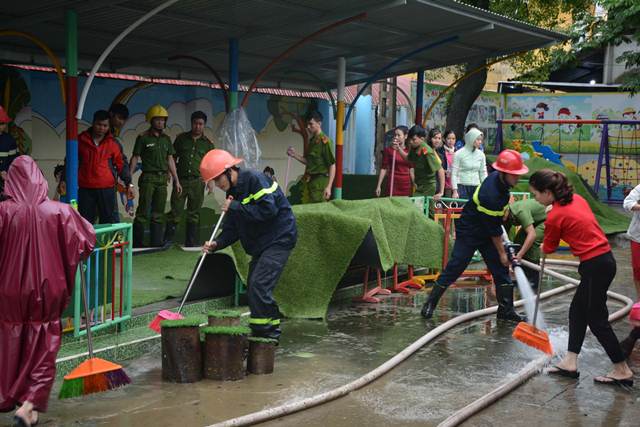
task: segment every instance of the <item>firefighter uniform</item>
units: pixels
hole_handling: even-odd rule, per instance
[[[505,227],[508,231],[511,226],[519,226],[520,228],[513,239],[514,243],[522,245],[527,237],[526,228],[531,225],[535,228],[536,238],[531,247],[522,258],[538,265],[540,258],[540,246],[544,237],[544,223],[546,219],[546,211],[545,207],[534,199],[531,198],[514,202],[509,207],[509,215]],[[539,279],[539,271],[523,266],[521,266],[532,285],[537,286]]]
[[[218,250],[239,240],[247,254],[252,256],[249,268],[247,295],[251,314],[249,323],[254,335],[278,338],[280,333],[280,322],[278,306],[273,297],[273,292],[297,239],[296,221],[289,203],[278,184],[262,173],[241,169],[238,175],[237,183],[227,192],[227,197],[233,195],[234,199],[229,208],[223,226],[223,231],[216,240]]]
[[[310,140],[305,158],[307,162],[304,176],[303,177],[303,189],[302,204],[327,201],[324,198],[324,190],[328,184],[329,180],[329,170],[331,166],[336,163],[332,149],[332,140],[323,133],[321,131]]]
[[[185,201],[187,206],[186,219],[186,235],[185,246],[191,247],[200,244],[198,238],[199,214],[204,198],[204,184],[199,173],[199,167],[203,157],[209,151],[215,148],[213,143],[204,135],[194,139],[189,131],[177,136],[173,145],[175,153],[177,173],[183,190],[179,195],[174,186],[171,197],[171,210],[167,216],[167,225],[165,237],[165,241],[171,241],[185,209]]]
[[[437,181],[436,176],[437,171],[442,167],[441,161],[434,149],[424,142],[416,149],[411,149],[407,158],[414,166],[415,181],[416,189],[413,196],[434,196],[436,192],[436,185]]]
[[[162,246],[164,213],[167,195],[168,163],[168,156],[176,154],[169,136],[164,133],[156,136],[149,130],[138,136],[133,149],[133,156],[139,156],[142,161],[142,174],[138,180],[139,194],[139,202],[134,221],[134,241],[141,242],[145,227],[150,218],[151,246]]]
[[[432,291],[422,310],[422,315],[426,318],[431,318],[440,298],[449,286],[458,279],[470,262],[475,251],[479,250],[493,278],[499,307],[497,314],[498,318],[502,319],[518,321],[522,320],[513,308],[513,284],[510,277],[509,268],[501,263],[499,253],[494,244],[492,238],[501,236],[503,232],[502,224],[503,218],[507,210],[510,197],[510,186],[506,181],[501,170],[514,175],[525,174],[528,170],[523,163],[519,153],[512,150],[504,150],[493,165],[496,171],[490,174],[476,190],[471,200],[466,203],[460,218],[456,222],[456,238],[452,254],[446,266],[434,284]],[[501,165],[507,161],[507,168]]]

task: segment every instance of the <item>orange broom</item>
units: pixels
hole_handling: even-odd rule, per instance
[[[516,339],[527,345],[551,355],[553,354],[552,347],[547,332],[536,327],[536,323],[539,305],[542,282],[546,260],[546,256],[543,256],[541,260],[541,266],[538,284],[536,302],[534,310],[533,324],[523,322],[519,322],[512,335]]]
[[[164,320],[179,320],[185,318],[181,314],[182,309],[187,299],[192,287],[195,282],[207,254],[206,253],[201,256],[200,260],[183,297],[182,301],[177,312],[173,312],[169,310],[163,310],[159,312],[153,320],[149,323],[148,327],[157,333],[161,332],[160,323]],[[220,216],[216,224],[209,240],[209,242],[213,240],[221,224],[226,212],[223,211]],[[231,195],[229,198],[232,199]]]
[[[89,358],[64,377],[64,381],[59,394],[59,399],[71,398],[80,396],[109,390],[125,386],[131,382],[129,378],[121,366],[111,362],[98,358],[93,358],[93,348],[90,315],[86,296],[84,270],[81,264],[81,290],[84,307],[86,322],[86,330],[88,345]]]

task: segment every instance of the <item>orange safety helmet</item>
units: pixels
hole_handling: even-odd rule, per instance
[[[527,166],[525,165],[519,152],[511,149],[506,149],[499,153],[496,160],[492,165],[494,169],[502,172],[515,175],[519,175],[526,174],[529,170]]]
[[[241,163],[243,159],[235,157],[225,150],[219,149],[212,149],[203,158],[200,165],[200,173],[205,183],[217,177],[223,173],[228,169]]]
[[[12,120],[2,106],[0,106],[0,123],[10,123]]]

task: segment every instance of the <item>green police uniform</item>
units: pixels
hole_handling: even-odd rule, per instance
[[[416,190],[413,196],[433,196],[436,192],[436,172],[442,167],[440,159],[435,150],[426,143],[422,143],[417,149],[411,149],[408,155],[408,160],[413,163],[414,167]]]
[[[332,149],[332,140],[321,132],[310,139],[308,147],[308,151],[305,156],[307,163],[303,180],[303,192],[302,203],[315,203],[325,201],[323,194],[329,180],[329,170],[331,165],[335,164],[335,160]]]
[[[138,180],[139,194],[139,203],[134,221],[134,226],[138,224],[144,227],[149,221],[149,211],[151,211],[152,239],[153,239],[153,224],[162,226],[167,194],[168,162],[168,156],[176,153],[168,135],[162,133],[158,136],[154,136],[151,132],[147,131],[137,137],[134,147],[133,156],[139,156],[142,161],[142,174]]]
[[[546,211],[544,206],[539,203],[534,199],[525,199],[513,203],[509,206],[511,219],[509,224],[522,227],[518,231],[514,239],[514,243],[523,244],[526,238],[525,228],[531,225],[535,226],[536,238],[532,246],[523,257],[533,263],[538,263],[540,258],[540,246],[544,237],[544,222],[546,219]]]
[[[187,208],[186,222],[188,229],[199,226],[199,211],[202,206],[204,198],[204,184],[200,176],[199,169],[200,163],[205,154],[209,151],[215,148],[213,143],[205,136],[203,135],[195,139],[191,136],[191,132],[186,132],[177,136],[173,145],[175,153],[177,173],[182,187],[182,193],[178,194],[174,187],[171,197],[171,210],[167,217],[167,223],[173,226],[179,222],[184,211],[186,200]]]

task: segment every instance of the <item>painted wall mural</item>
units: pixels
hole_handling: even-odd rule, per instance
[[[618,120],[639,121],[634,124],[610,124],[608,130],[609,149],[611,156],[612,185],[620,198],[626,188],[637,185],[640,181],[640,96],[631,97],[622,93],[611,93],[553,94],[513,94],[507,96],[504,118],[522,120]],[[600,150],[603,128],[602,124],[551,124],[519,123],[517,124],[504,124],[503,129],[505,146],[512,147],[536,146],[540,149],[547,149],[558,155],[559,161],[572,170],[577,171],[591,184],[595,183],[598,155]],[[605,185],[603,167],[601,180],[601,184]]]

